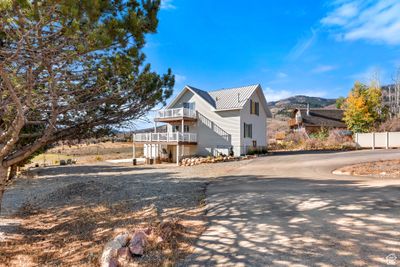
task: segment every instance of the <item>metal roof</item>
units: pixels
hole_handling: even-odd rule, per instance
[[[246,102],[258,87],[260,90],[261,98],[260,100],[267,114],[267,117],[272,117],[271,112],[269,111],[265,97],[259,84],[254,84],[256,85],[252,85],[241,87],[215,90],[209,92],[187,85],[181,92],[167,107],[168,108],[171,106],[184,94],[185,90],[189,90],[198,95],[217,111],[229,110],[236,109],[242,109]]]
[[[197,88],[190,86],[185,86],[187,87],[193,91],[201,97],[211,105],[215,108],[216,107],[214,98],[207,92]]]
[[[224,89],[209,92],[209,94],[215,101],[215,107],[217,110],[234,109],[241,109],[249,98],[253,93],[259,85],[252,85],[243,87]]]
[[[339,128],[347,128],[343,120],[344,115],[344,111],[339,109],[333,109],[309,108],[309,114],[307,114],[307,109],[301,108],[299,109],[295,109],[292,114],[292,119],[297,111],[300,111],[303,122],[302,120],[303,125],[308,126],[328,127]]]

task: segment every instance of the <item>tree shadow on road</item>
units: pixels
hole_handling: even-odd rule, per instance
[[[201,266],[212,266],[216,265],[233,266],[241,265],[250,266],[293,266],[297,264],[303,266],[381,266],[386,264],[386,256],[392,253],[400,254],[400,203],[398,199],[400,186],[373,187],[350,181],[263,177],[243,175],[222,177],[215,183],[220,183],[218,187],[211,187],[208,193],[208,214],[210,225],[196,245],[196,252],[180,265]]]

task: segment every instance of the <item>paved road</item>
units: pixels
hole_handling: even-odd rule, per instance
[[[332,175],[331,171],[338,167],[354,163],[393,158],[400,158],[400,151],[392,150],[377,150],[333,153],[303,153],[281,154],[260,158],[211,183],[207,191],[209,226],[196,245],[195,254],[188,258],[183,265],[198,266],[384,266],[388,263],[396,263],[386,256],[392,253],[397,254],[397,264],[400,264],[400,180],[392,179],[340,176]]]

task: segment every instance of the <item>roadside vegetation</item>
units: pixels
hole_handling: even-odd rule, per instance
[[[388,108],[382,105],[382,92],[377,82],[372,82],[370,86],[367,86],[358,82],[356,82],[349,95],[340,106],[344,111],[344,120],[349,130],[350,130],[356,133],[360,133],[372,131],[378,129],[381,124],[384,123],[389,116]]]
[[[272,150],[350,150],[355,149],[355,145],[351,137],[352,136],[347,135],[341,131],[335,130],[329,131],[323,128],[321,130],[313,134],[307,135],[301,132],[293,132],[288,134],[281,140],[270,143],[269,149]]]
[[[380,160],[382,161],[369,162],[352,165],[343,167],[333,172],[336,174],[354,175],[359,176],[364,176],[387,177],[400,177],[400,160]]]

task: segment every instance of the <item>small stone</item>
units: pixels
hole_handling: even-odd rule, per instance
[[[128,234],[120,234],[106,244],[103,250],[103,252],[100,261],[100,266],[103,267],[113,266],[111,263],[116,251],[127,244],[127,243],[129,236]],[[119,266],[117,265],[119,264],[115,265],[115,266]]]
[[[109,260],[108,267],[118,267],[119,265],[117,260],[113,258],[112,258]]]
[[[143,256],[144,251],[144,247],[147,241],[147,236],[145,232],[143,231],[136,231],[133,235],[131,240],[129,244],[129,249],[133,256]]]

